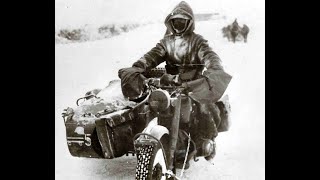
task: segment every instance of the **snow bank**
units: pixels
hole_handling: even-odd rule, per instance
[[[140,0],[131,1],[125,0],[57,0],[55,2],[55,42],[60,43],[81,42],[91,40],[98,40],[111,37],[117,35],[127,32],[138,27],[157,22],[162,22],[165,17],[163,10],[165,8],[165,4],[168,0],[162,2],[160,7],[158,2],[155,5],[155,0],[150,0],[148,1]]]
[[[92,25],[87,25],[87,24],[78,28],[74,29],[70,29],[66,28],[58,30],[55,33],[55,41],[57,44],[60,43],[67,43],[78,42],[91,41],[98,40],[115,36],[128,32],[138,27],[146,25],[147,24],[113,24],[101,25],[100,27],[96,27]]]

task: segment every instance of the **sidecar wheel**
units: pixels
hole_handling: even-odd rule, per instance
[[[136,180],[140,179],[161,180],[166,180],[166,178],[165,174],[167,170],[166,163],[163,153],[164,153],[162,149],[157,147],[150,146],[146,146],[142,147],[137,155],[138,165],[137,163],[136,172]]]

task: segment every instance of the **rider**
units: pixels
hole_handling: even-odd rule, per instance
[[[195,22],[193,11],[186,2],[181,1],[165,19],[165,24],[167,28],[167,32],[163,39],[153,48],[133,64],[132,68],[136,68],[139,73],[147,71],[166,61],[166,70],[167,74],[163,75],[160,81],[163,84],[169,84],[180,85],[186,88],[192,101],[200,110],[198,131],[200,135],[195,141],[198,147],[199,155],[204,156],[206,160],[211,161],[215,155],[215,145],[214,140],[218,134],[217,127],[217,115],[213,113],[216,107],[215,103],[220,99],[231,79],[231,76],[224,72],[220,59],[216,53],[209,46],[207,41],[200,35],[193,32],[195,28]],[[119,69],[119,78],[124,77],[123,73],[129,69]],[[186,107],[182,105],[182,108]]]

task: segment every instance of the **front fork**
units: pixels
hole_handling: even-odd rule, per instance
[[[174,166],[174,157],[177,145],[179,128],[180,123],[180,119],[181,101],[181,96],[180,94],[177,98],[177,100],[173,102],[174,110],[174,115],[169,132],[170,141],[169,142],[169,149],[168,164],[168,168],[169,170],[173,170]]]

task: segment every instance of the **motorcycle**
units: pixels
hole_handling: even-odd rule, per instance
[[[77,100],[77,108],[67,108],[63,113],[63,117],[66,128],[67,141],[69,150],[72,156],[92,158],[101,158],[110,159],[119,157],[130,154],[136,155],[137,159],[136,174],[136,179],[181,179],[176,175],[177,169],[181,169],[181,177],[188,164],[191,159],[197,161],[201,154],[197,153],[197,149],[195,141],[198,135],[197,131],[199,118],[196,116],[198,109],[196,105],[188,95],[184,88],[180,86],[165,86],[160,84],[160,77],[165,73],[165,69],[157,68],[145,75],[148,79],[146,80],[144,93],[139,98],[129,101],[117,101],[116,105],[106,101],[98,95],[104,92],[101,90],[94,90],[89,92],[83,97]],[[230,106],[226,95],[223,99],[215,104],[220,108],[219,115],[222,119],[219,123],[218,132],[228,131],[229,125],[229,120]],[[79,105],[79,100],[85,100],[83,104]],[[115,105],[111,108],[105,108],[112,105]]]

